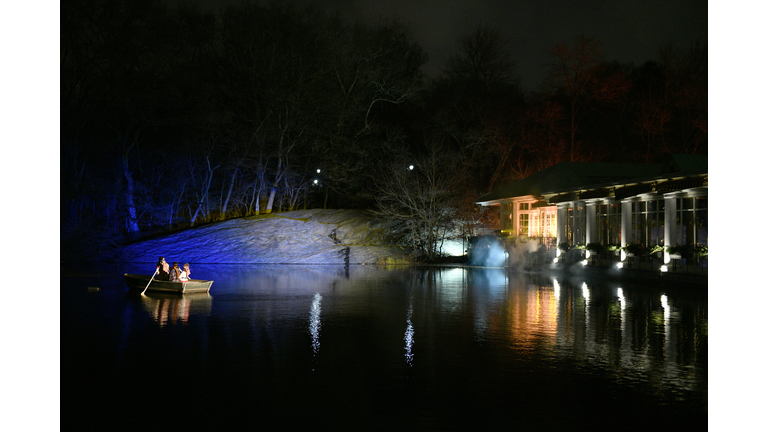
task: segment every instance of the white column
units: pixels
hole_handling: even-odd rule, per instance
[[[500,229],[502,230],[510,228],[508,225],[510,221],[509,217],[510,213],[505,210],[505,206],[511,203],[512,201],[502,200],[500,206]]]
[[[563,203],[559,204],[558,203],[556,220],[557,234],[557,246],[561,243],[566,241],[565,236],[565,226],[568,203]]]
[[[676,245],[676,198],[673,196],[665,196],[664,200],[665,204],[664,233],[664,246],[665,244],[664,261],[665,264],[671,260],[668,251],[666,251],[666,247]]]
[[[590,203],[586,205],[586,240],[585,245],[596,242],[597,238],[596,231],[596,203]]]
[[[512,204],[511,221],[511,232],[513,236],[517,236],[519,229],[519,203],[516,202]]]
[[[631,201],[623,201],[621,204],[622,211],[621,218],[621,245],[623,249],[628,243],[628,238],[631,225]],[[621,256],[621,260],[626,259],[626,253],[622,249]]]

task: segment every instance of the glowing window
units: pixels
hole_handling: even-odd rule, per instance
[[[529,231],[529,214],[520,214],[519,217],[519,234],[522,235],[528,235]]]

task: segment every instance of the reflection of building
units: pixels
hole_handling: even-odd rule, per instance
[[[501,232],[505,234],[538,238],[556,238],[557,244],[579,245],[600,244],[604,246],[613,245],[624,247],[633,244],[648,248],[655,246],[687,246],[690,250],[707,245],[707,212],[708,172],[706,155],[673,155],[666,164],[651,164],[563,162],[501,188],[479,199],[478,204],[499,207]],[[668,253],[664,261],[670,261]]]
[[[529,286],[525,289],[515,289],[509,291],[506,304],[509,321],[507,329],[509,339],[516,347],[524,349],[532,349],[536,347],[551,347],[557,345],[558,323],[558,300],[557,295],[553,287],[541,286]]]

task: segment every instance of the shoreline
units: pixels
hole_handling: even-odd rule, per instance
[[[708,274],[685,271],[677,271],[671,270],[667,272],[637,268],[624,268],[620,269],[613,266],[590,265],[584,266],[580,263],[572,264],[538,264],[527,266],[510,266],[488,267],[456,262],[446,262],[442,263],[431,263],[419,264],[426,266],[479,268],[491,268],[502,269],[512,273],[517,273],[529,275],[536,275],[569,279],[575,278],[595,281],[626,282],[633,282],[643,283],[652,282],[664,285],[686,286],[699,289],[708,287]]]

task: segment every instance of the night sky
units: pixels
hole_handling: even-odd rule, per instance
[[[518,70],[523,88],[530,90],[540,85],[548,63],[554,58],[548,52],[555,43],[572,44],[580,33],[596,38],[602,43],[606,59],[638,65],[656,58],[659,47],[671,42],[683,47],[697,40],[707,46],[707,2],[700,0],[651,0],[635,1],[599,0],[595,1],[575,0],[337,0],[296,0],[295,5],[312,4],[350,19],[368,22],[394,17],[411,28],[415,40],[424,48],[430,59],[423,72],[432,77],[438,76],[448,57],[455,51],[457,38],[469,34],[480,24],[498,29],[509,43],[508,47],[512,58],[518,60]],[[237,4],[241,0],[189,0],[211,9],[228,4]]]
[[[435,74],[455,45],[455,39],[482,23],[499,27],[512,43],[512,56],[518,60],[524,88],[535,87],[549,58],[548,51],[554,42],[571,43],[580,32],[601,39],[607,59],[639,63],[652,59],[660,45],[672,40],[682,45],[698,38],[709,47],[710,98],[709,137],[713,178],[712,198],[719,203],[711,209],[712,232],[709,240],[717,246],[710,259],[715,302],[709,306],[712,317],[710,369],[710,430],[747,430],[764,410],[762,399],[746,388],[761,389],[767,384],[762,343],[753,331],[765,325],[763,308],[768,293],[749,270],[761,266],[752,233],[725,229],[734,215],[728,203],[754,203],[754,185],[765,168],[761,154],[765,137],[761,127],[764,122],[762,44],[765,39],[764,15],[754,2],[709,2],[712,43],[708,43],[708,2],[688,0],[597,1],[411,0],[366,1],[328,0],[322,2],[353,18],[375,19],[397,13],[432,59],[425,72]],[[59,2],[8,2],[3,5],[3,89],[3,168],[0,172],[5,205],[1,224],[6,228],[5,249],[12,254],[5,267],[14,270],[6,284],[6,305],[27,305],[34,296],[35,313],[26,308],[11,306],[2,316],[6,352],[27,354],[8,356],[4,369],[16,377],[6,381],[7,394],[14,394],[14,402],[5,406],[4,424],[31,426],[41,422],[50,427],[56,420],[60,402],[58,356],[59,291],[56,277],[46,289],[44,282],[30,284],[29,274],[55,273],[60,261],[56,243],[59,224],[46,208],[61,206],[56,191],[68,186],[59,182]],[[231,0],[193,0],[213,7]],[[724,253],[743,249],[749,254]],[[49,408],[53,416],[38,415]]]

